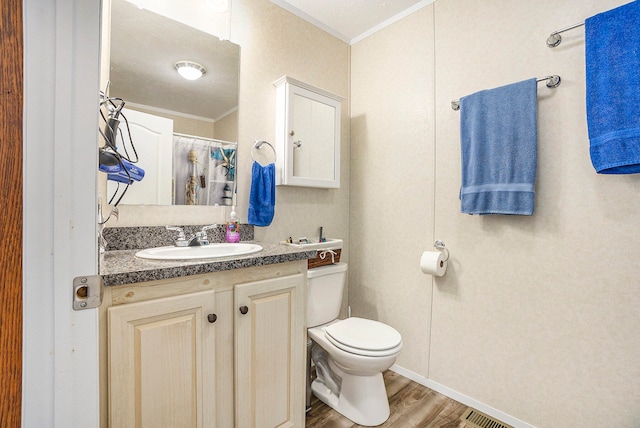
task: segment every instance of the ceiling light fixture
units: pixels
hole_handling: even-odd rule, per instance
[[[206,69],[201,65],[197,63],[190,61],[179,61],[174,64],[174,67],[180,75],[184,78],[188,80],[196,80],[203,76],[206,72]]]

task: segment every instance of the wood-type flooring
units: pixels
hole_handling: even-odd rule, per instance
[[[416,427],[425,428],[470,428],[470,426],[459,419],[468,407],[430,389],[408,379],[388,369],[384,374],[384,378],[391,412],[389,419],[379,427],[408,428]],[[326,405],[314,396],[312,396],[311,407],[306,416],[306,428],[350,428],[361,427],[340,414]]]

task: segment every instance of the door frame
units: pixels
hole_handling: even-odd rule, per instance
[[[98,332],[97,309],[78,311],[72,309],[73,277],[98,274],[98,259],[96,225],[97,139],[99,87],[100,26],[100,0],[23,0],[24,48],[24,81],[23,198],[24,202],[23,225],[23,312],[23,342],[22,427],[68,427],[97,428],[99,424]]]
[[[14,184],[22,182],[23,61],[23,34],[21,0],[8,0],[1,3],[2,23],[0,40],[1,70],[0,77],[3,99],[3,106],[0,110],[0,139],[3,143],[0,159],[0,176],[4,185],[0,198],[3,214],[3,220],[0,224],[0,234],[3,238],[0,250],[0,323],[0,376],[3,385],[0,394],[0,421],[5,428],[18,428],[21,423],[22,337],[22,219],[23,205],[20,187]]]

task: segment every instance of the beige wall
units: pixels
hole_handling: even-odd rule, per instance
[[[441,0],[352,46],[352,156],[350,302],[354,313],[377,317],[399,329],[406,343],[397,365],[536,427],[630,427],[640,425],[640,336],[635,329],[640,325],[639,250],[640,176],[597,176],[590,163],[585,117],[584,29],[567,32],[560,47],[549,50],[544,43],[550,32],[627,2],[623,0],[543,0],[536,2],[489,0]],[[561,74],[563,84],[554,91],[538,84],[539,155],[534,217],[460,215],[458,194],[460,181],[459,114],[450,108],[451,100],[476,91],[546,74]],[[446,276],[438,279],[418,273],[419,252],[430,247],[435,239],[444,239],[453,256]]]
[[[430,282],[420,271],[418,264],[421,253],[433,242],[434,154],[433,97],[433,5],[422,9],[394,25],[363,40],[352,47],[351,213],[350,218],[351,238],[349,294],[353,315],[376,319],[392,325],[402,333],[404,347],[397,364],[425,375],[428,367],[431,299]]]
[[[349,97],[349,46],[343,42],[286,11],[268,0],[233,0],[231,40],[241,46],[241,65],[239,123],[239,140],[240,148],[238,193],[241,219],[245,221],[250,187],[250,172],[252,161],[249,150],[255,139],[262,139],[275,143],[275,107],[276,103],[274,82],[284,74],[336,94]],[[256,239],[270,241],[281,241],[289,237],[317,237],[319,226],[324,226],[324,236],[348,239],[349,169],[349,99],[342,102],[341,141],[341,173],[342,185],[340,189],[318,189],[278,186],[276,192],[276,213],[272,225],[266,228],[256,228]]]
[[[215,125],[214,139],[229,141],[237,141],[238,133],[238,113],[237,109],[236,109],[225,116],[216,120]]]

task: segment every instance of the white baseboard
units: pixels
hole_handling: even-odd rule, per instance
[[[391,370],[407,378],[444,395],[458,402],[473,408],[516,428],[535,428],[534,426],[509,415],[452,389],[424,377],[416,373],[394,364],[390,369]]]

